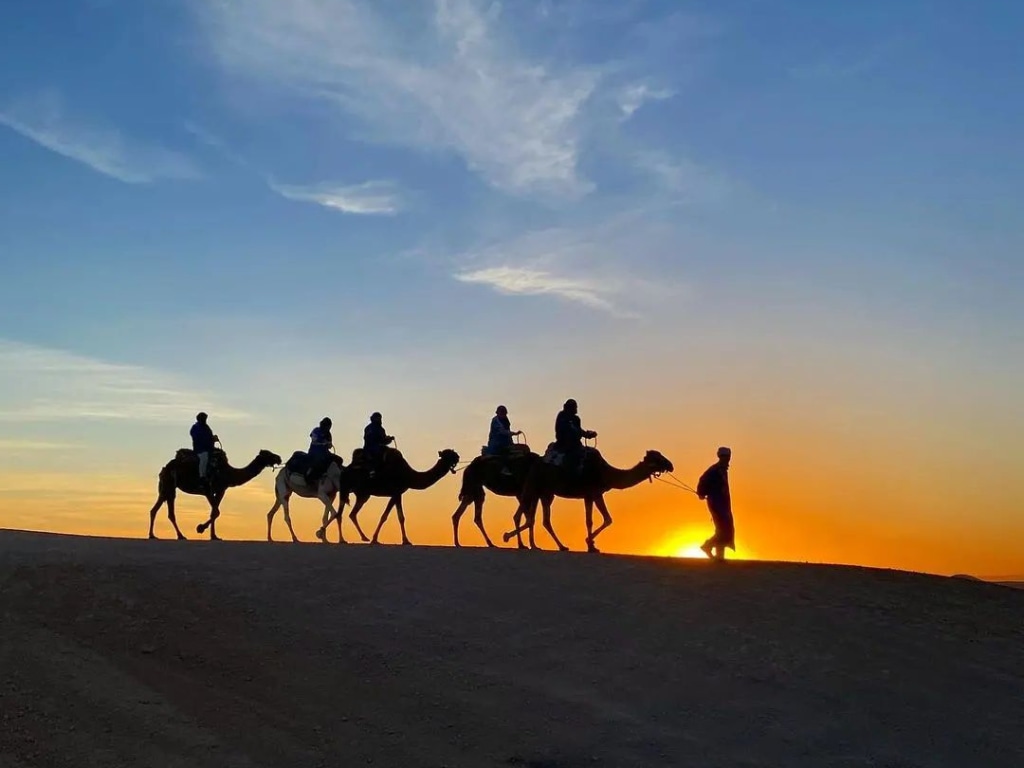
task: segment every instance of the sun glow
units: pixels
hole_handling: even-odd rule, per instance
[[[698,544],[680,546],[671,556],[682,558],[688,558],[707,559],[707,555],[701,550]]]

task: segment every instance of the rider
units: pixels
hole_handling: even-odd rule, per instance
[[[205,412],[199,412],[196,417],[196,422],[192,427],[190,431],[194,451],[198,458],[200,483],[204,485],[208,484],[209,480],[210,459],[216,442],[219,442],[219,437],[215,435],[207,422],[208,416]]]
[[[488,443],[485,449],[485,455],[503,457],[507,457],[514,443],[513,437],[523,434],[521,430],[512,431],[506,406],[499,405],[490,424]],[[501,469],[502,474],[511,474],[510,469],[506,466]]]
[[[567,468],[574,467],[582,474],[585,453],[582,441],[584,438],[591,439],[597,436],[597,432],[583,429],[579,415],[577,401],[568,398],[555,420],[556,446],[564,455]]]
[[[316,427],[310,432],[310,444],[308,452],[309,460],[309,466],[305,474],[306,483],[311,486],[316,484],[330,462],[330,453],[333,449],[333,441],[331,433],[332,422],[329,417],[324,417]]]
[[[731,458],[731,449],[723,446],[717,450],[718,461],[706,470],[698,481],[696,490],[699,499],[706,501],[715,526],[715,534],[700,546],[707,556],[719,560],[724,559],[726,547],[735,549],[735,534],[728,478],[729,465]]]
[[[506,406],[500,405],[496,409],[495,416],[491,419],[488,442],[486,449],[487,455],[497,456],[506,454],[513,445],[513,437],[523,434],[520,430],[512,431]]]
[[[382,424],[382,414],[374,411],[370,418],[370,423],[364,428],[364,437],[363,456],[370,466],[372,475],[377,467],[381,462],[385,454],[386,447],[394,442],[395,438],[387,434]]]

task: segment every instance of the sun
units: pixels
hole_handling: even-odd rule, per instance
[[[695,544],[690,545],[684,545],[679,547],[673,552],[671,556],[681,558],[686,558],[707,559],[707,555],[701,550],[699,545]]]

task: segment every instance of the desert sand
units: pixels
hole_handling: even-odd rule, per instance
[[[977,581],[859,568],[740,562],[726,563],[470,549],[113,540],[0,531],[0,664],[0,766],[32,766],[394,766],[398,767],[581,766],[955,766],[1024,767],[1024,592]]]

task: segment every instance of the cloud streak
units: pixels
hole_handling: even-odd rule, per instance
[[[270,181],[269,186],[276,192],[289,200],[314,203],[345,214],[368,215],[394,215],[402,208],[402,201],[396,186],[392,182],[382,181],[371,181],[356,185],[347,186],[328,183],[310,186],[283,185]]]
[[[83,164],[97,172],[129,184],[146,184],[162,179],[188,180],[200,178],[202,174],[197,165],[187,156],[158,146],[152,146],[132,141],[112,127],[84,122],[67,114],[61,99],[55,92],[43,92],[31,98],[19,100],[0,108],[0,123],[53,152]]]
[[[675,94],[673,90],[655,88],[643,83],[637,83],[624,88],[618,93],[617,102],[622,114],[622,119],[627,120],[646,103],[653,101],[662,101],[672,98]]]
[[[200,407],[216,412],[219,421],[244,421],[249,419],[248,414],[211,402],[208,395],[193,390],[166,374],[137,366],[110,363],[63,351],[0,339],[0,422],[105,421],[152,423],[177,423],[190,420]]]
[[[622,318],[639,318],[642,314],[638,306],[648,311],[656,302],[681,295],[682,287],[669,280],[654,281],[641,276],[661,247],[664,234],[653,224],[627,212],[595,227],[566,227],[528,232],[524,235],[458,255],[453,259],[457,266],[452,276],[461,283],[484,286],[507,296],[548,296]],[[643,255],[649,249],[651,256]]]
[[[230,70],[293,89],[364,123],[366,138],[418,148],[454,152],[492,186],[514,194],[578,198],[593,187],[579,173],[581,114],[598,81],[595,73],[582,68],[556,70],[526,58],[500,27],[499,5],[484,6],[473,0],[435,0],[428,18],[419,18],[426,4],[400,4],[389,13],[370,0],[223,0],[217,3],[193,0],[193,6],[218,60]]]
[[[458,272],[453,276],[460,282],[485,285],[505,295],[552,295],[571,302],[619,314],[611,298],[618,292],[615,286],[591,279],[558,275],[546,270],[517,266],[498,266]]]

